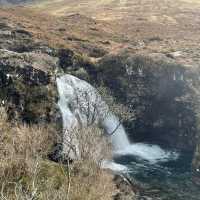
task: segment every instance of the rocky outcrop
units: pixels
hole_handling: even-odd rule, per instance
[[[31,33],[27,31],[20,25],[12,24],[5,19],[3,19],[0,24],[0,102],[7,105],[11,118],[19,119],[26,122],[39,123],[43,123],[56,121],[60,116],[56,105],[58,97],[55,79],[55,73],[59,71],[62,72],[74,72],[77,68],[81,70],[80,63],[84,63],[81,57],[77,55],[72,51],[68,49],[56,49],[50,48],[42,42],[34,39]],[[81,72],[77,70],[80,77],[86,71]]]
[[[1,103],[7,105],[10,112],[10,117],[14,118],[18,118],[22,120],[22,121],[39,123],[40,122],[53,121],[56,107],[56,98],[57,94],[55,85],[53,79],[52,72],[55,70],[57,59],[41,53],[18,53],[11,51],[1,49],[0,52],[0,95]]]
[[[141,190],[141,188],[133,184],[131,180],[128,179],[128,178],[121,175],[115,175],[114,177],[114,181],[116,185],[116,186],[119,191],[114,197],[114,200],[136,200],[140,190]]]
[[[0,22],[0,102],[8,107],[10,118],[19,119],[26,122],[40,123],[52,122],[61,117],[60,116],[56,105],[58,97],[55,78],[55,73],[71,73],[82,78],[89,79],[89,75],[85,69],[91,68],[89,62],[69,49],[56,49],[50,48],[42,42],[34,39],[31,33],[26,30],[19,24],[12,24],[5,19]]]

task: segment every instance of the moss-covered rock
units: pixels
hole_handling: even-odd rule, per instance
[[[52,75],[56,67],[56,60],[49,56],[44,54],[28,53],[18,53],[10,51],[4,50],[0,50],[0,99],[1,103],[7,104],[10,114],[10,118],[17,118],[27,122],[32,122],[36,123],[43,122],[55,122],[55,115],[57,108],[56,106],[57,92],[55,81]]]
[[[96,76],[97,75],[95,66],[87,56],[78,54],[68,49],[58,49],[55,54],[59,59],[58,66],[59,66],[58,70],[62,73],[66,73],[71,74],[78,77],[78,78],[91,82],[96,80],[93,80],[94,76]]]

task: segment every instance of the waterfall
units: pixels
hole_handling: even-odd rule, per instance
[[[73,126],[75,126],[77,125],[77,121],[74,115],[70,109],[69,104],[70,106],[70,98],[73,94],[73,89],[66,84],[65,83],[62,79],[63,78],[57,78],[57,86],[59,97],[58,106],[60,110],[62,115],[63,125],[63,129],[67,129],[69,130],[73,128]]]
[[[112,141],[114,151],[121,150],[119,149],[124,149],[130,145],[130,144],[123,126],[118,119],[113,113],[109,111],[109,107],[102,99],[100,95],[95,88],[85,81],[79,79],[71,75],[67,74],[57,78],[57,85],[59,96],[58,106],[60,110],[62,115],[63,125],[63,129],[69,131],[76,127],[83,126],[87,126],[92,124],[96,124],[102,127],[105,131],[108,136],[110,135],[111,143]],[[63,138],[64,144],[69,142],[70,139],[68,133],[64,133]],[[63,144],[64,152],[68,152],[68,146]],[[74,141],[76,147],[77,145],[77,141]]]
[[[130,147],[130,143],[126,134],[125,130],[123,126],[119,121],[119,120],[114,114],[110,113],[101,123],[102,123],[102,125],[108,134],[110,135],[113,146],[115,151],[127,148],[129,145]]]
[[[138,157],[151,163],[162,162],[172,159],[177,159],[178,155],[173,152],[169,152],[162,149],[157,145],[151,145],[142,143],[138,143],[130,144],[124,128],[117,117],[113,113],[109,111],[109,107],[103,100],[98,92],[95,88],[85,81],[79,79],[71,75],[67,74],[57,78],[57,85],[59,97],[58,105],[62,114],[63,124],[64,131],[63,140],[63,153],[69,152],[69,146],[66,144],[72,143],[76,148],[76,152],[72,152],[70,155],[72,158],[77,156],[79,154],[78,149],[78,142],[75,137],[72,142],[69,134],[72,129],[76,127],[86,127],[92,124],[95,124],[100,126],[104,129],[106,134],[109,136],[113,146],[113,151],[114,155],[132,155]],[[116,169],[124,168],[113,163],[108,162],[107,161],[106,167],[109,163],[109,167],[114,167]]]

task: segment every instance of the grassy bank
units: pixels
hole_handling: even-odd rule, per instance
[[[98,164],[102,157],[103,156],[96,157],[96,162],[90,157],[95,154],[89,154],[89,152],[94,152],[97,143],[93,141],[100,141],[99,129],[93,128],[88,128],[81,132],[81,160],[72,163],[66,162],[66,164],[58,163],[49,160],[48,156],[51,151],[54,144],[60,140],[53,128],[49,124],[48,126],[28,125],[8,121],[5,109],[1,107],[0,110],[0,192],[0,199],[8,200],[15,199],[28,199],[26,200],[35,199],[47,200],[50,199],[63,199],[61,200],[69,199],[76,200],[80,199],[85,200],[95,199],[102,200],[110,200],[117,191],[113,182],[113,176],[102,170],[100,168]]]

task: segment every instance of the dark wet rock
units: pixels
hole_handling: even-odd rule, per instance
[[[112,90],[115,97],[124,104],[129,106],[135,114],[135,119],[126,123],[129,129],[130,137],[135,141],[143,141],[156,143],[170,147],[178,148],[182,150],[193,151],[195,148],[199,131],[198,122],[198,107],[199,97],[198,93],[199,87],[199,78],[200,71],[198,67],[193,66],[187,67],[174,62],[169,58],[163,55],[152,54],[148,55],[136,55],[120,54],[122,55],[107,56],[99,62],[98,69],[98,73],[99,81],[105,83]]]
[[[134,200],[136,199],[136,195],[139,191],[136,185],[132,185],[134,184],[126,178],[121,175],[115,175],[114,180],[115,183],[117,188],[119,191],[114,197],[113,199],[116,200]]]
[[[59,51],[58,49],[59,64],[60,67],[63,68],[64,71],[68,70],[66,69],[74,65],[73,61],[74,53],[74,52],[68,49],[60,49]]]

